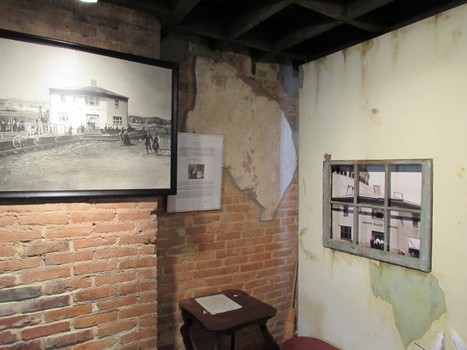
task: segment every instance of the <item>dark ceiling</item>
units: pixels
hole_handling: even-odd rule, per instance
[[[160,19],[162,24],[161,33],[161,41],[173,34],[192,35],[205,39],[211,49],[247,50],[253,59],[259,62],[292,62],[296,65],[303,64],[425,18],[429,17],[467,2],[467,0],[246,0],[100,0],[100,1],[149,13]]]

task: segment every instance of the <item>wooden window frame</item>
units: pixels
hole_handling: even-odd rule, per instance
[[[323,164],[323,245],[328,248],[360,256],[427,272],[431,271],[432,231],[432,189],[433,167],[431,159],[417,159],[413,160],[325,160]],[[368,236],[372,229],[384,232],[384,249],[371,248]],[[352,226],[352,240],[341,239],[339,226],[349,225],[349,219]],[[343,216],[343,206],[348,206],[353,213],[351,218]],[[383,217],[375,219],[371,216],[373,211],[383,211]],[[412,223],[413,214],[420,218],[418,228]],[[381,182],[372,185],[369,180],[372,176]],[[412,194],[412,198],[404,199],[403,187],[405,187],[406,194]],[[346,191],[346,187],[353,186],[353,193]]]

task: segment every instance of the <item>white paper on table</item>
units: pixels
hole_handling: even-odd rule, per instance
[[[197,298],[194,299],[210,313],[214,315],[214,314],[221,313],[238,309],[240,309],[242,306],[232,300],[223,294],[218,294],[216,295],[209,296]]]

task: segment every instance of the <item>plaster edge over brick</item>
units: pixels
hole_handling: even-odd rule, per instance
[[[297,168],[297,161],[296,150],[293,142],[292,131],[283,111],[277,102],[256,94],[238,75],[235,69],[227,63],[216,63],[205,58],[198,57],[196,64],[197,91],[196,104],[193,110],[188,113],[187,124],[187,131],[220,134],[224,134],[224,165],[229,171],[234,181],[241,190],[248,190],[250,198],[258,203],[262,209],[260,215],[261,220],[271,220],[279,203]]]

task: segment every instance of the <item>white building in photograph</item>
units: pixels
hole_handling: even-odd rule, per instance
[[[359,175],[358,188],[359,193],[357,198],[358,206],[354,206],[355,184],[353,171],[332,172],[332,200],[340,203],[332,205],[332,239],[353,240],[356,233],[353,215],[358,214],[358,240],[359,245],[381,250],[385,249],[394,253],[419,257],[420,243],[420,217],[418,213],[421,205],[405,200],[402,193],[393,193],[389,198],[391,210],[384,211],[384,184],[371,186],[369,182],[370,173],[362,171]],[[384,233],[385,215],[389,215],[389,231],[385,241]]]
[[[49,88],[50,94],[50,122],[56,129],[57,133],[68,133],[71,127],[74,133],[78,128],[83,127],[89,129],[98,129],[106,127],[126,127],[128,123],[128,102],[129,98],[99,87],[94,79],[90,86],[78,88]]]

